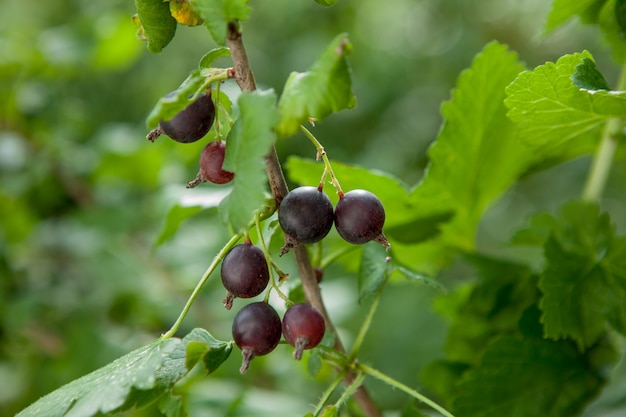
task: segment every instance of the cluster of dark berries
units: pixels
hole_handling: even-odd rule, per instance
[[[240,372],[245,373],[249,366],[250,362],[254,357],[266,355],[275,349],[279,342],[282,334],[287,342],[295,348],[293,355],[295,359],[300,360],[304,349],[311,349],[320,343],[325,333],[325,323],[322,314],[310,304],[306,303],[295,304],[288,308],[282,320],[272,306],[264,302],[256,302],[247,305],[238,312],[233,322],[232,329],[233,338],[236,344],[242,351],[243,358]]]
[[[232,327],[233,340],[242,351],[243,360],[240,372],[245,373],[253,357],[268,354],[278,345],[282,334],[290,345],[295,347],[294,356],[297,360],[301,359],[303,350],[312,348],[318,345],[324,336],[325,324],[322,314],[314,307],[307,303],[295,304],[288,308],[282,321],[276,311],[267,302],[255,302],[244,307],[235,316]],[[247,241],[233,247],[225,257],[221,266],[221,274],[222,282],[227,291],[227,295],[224,304],[227,309],[231,309],[234,298],[249,298],[257,296],[267,287],[269,280],[269,268],[262,250]]]
[[[373,240],[388,248],[390,246],[382,230],[385,219],[385,212],[381,201],[371,192],[364,190],[353,190],[344,194],[340,193],[338,204],[334,209],[328,196],[322,191],[321,187],[303,186],[295,189],[288,193],[281,202],[279,207],[278,218],[285,235],[285,244],[280,253],[285,253],[298,244],[318,242],[326,236],[334,223],[339,235],[348,242],[354,244],[363,244]]]
[[[216,111],[210,92],[200,95],[197,99],[169,120],[161,120],[158,127],[150,132],[147,136],[148,140],[153,141],[163,133],[179,143],[193,143],[203,138],[209,131],[214,123]],[[199,163],[200,169],[195,179],[187,183],[187,188],[192,188],[201,183],[207,181],[217,184],[226,184],[234,179],[234,173],[226,171],[222,168],[225,156],[225,142],[217,140],[209,143],[202,150]],[[173,96],[176,92],[170,92],[167,97]]]

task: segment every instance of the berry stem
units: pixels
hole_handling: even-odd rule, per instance
[[[600,144],[594,157],[592,163],[585,185],[582,195],[583,200],[589,202],[595,202],[599,201],[604,190],[618,145],[620,140],[624,139],[624,119],[614,118],[608,120],[604,127]],[[622,68],[617,88],[620,91],[626,90],[626,63]]]
[[[176,321],[168,331],[161,335],[161,339],[167,339],[173,337],[178,330],[184,319],[188,313],[193,303],[204,285],[208,280],[210,276],[227,254],[243,235],[239,234],[234,234],[231,238],[217,254],[201,278],[189,297],[187,302]]]
[[[316,148],[317,152],[317,160],[322,159],[324,163],[325,167],[320,182],[320,188],[323,187],[326,177],[326,176],[330,176],[331,180],[331,184],[335,187],[340,198],[343,196],[343,192],[339,182],[335,175],[328,157],[323,146],[311,132],[307,128],[300,124],[300,130],[309,138]]]
[[[219,103],[221,82],[217,82],[219,83],[216,83],[215,90],[216,94],[215,95],[212,99],[216,102],[215,105],[215,117],[214,121],[216,140],[219,141],[221,140],[220,131],[220,120],[219,111],[220,105]],[[210,88],[209,86],[209,90],[210,92]]]
[[[292,250],[295,260],[306,299],[323,314],[326,324],[327,331],[337,334],[333,324],[329,317],[321,297],[320,291],[314,271],[310,261],[306,245],[298,245]],[[236,23],[228,23],[227,44],[230,49],[235,71],[234,79],[243,91],[254,91],[256,87],[255,79],[248,59],[241,32]],[[289,191],[274,145],[272,146],[266,158],[266,170],[271,190],[277,205]],[[354,397],[366,417],[382,417],[380,412],[364,387],[359,387],[355,392]],[[335,349],[342,352],[346,351],[339,337],[335,338]],[[353,374],[347,373],[344,379],[345,383],[349,385],[354,378]]]
[[[422,402],[438,412],[442,415],[448,417],[454,417],[454,415],[427,397],[408,386],[375,369],[360,363],[356,365],[360,371],[388,384],[389,385],[402,391],[414,398]]]
[[[288,275],[281,271],[273,260],[267,247],[265,242],[260,224],[260,215],[258,212],[255,217],[255,225],[259,242],[267,263],[271,267],[269,268],[270,276],[270,285],[264,299],[265,303],[269,301],[269,297],[272,289],[276,291],[280,298],[284,300],[288,306],[294,303],[279,289],[274,276],[275,271],[279,276],[279,280]]]

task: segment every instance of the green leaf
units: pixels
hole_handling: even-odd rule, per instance
[[[534,151],[535,159],[552,157],[571,158],[594,149],[604,123],[611,118],[620,118],[626,116],[626,93],[581,89],[571,81],[575,73],[579,80],[582,76],[577,68],[589,68],[593,59],[588,52],[562,56],[556,63],[548,63],[521,74],[507,89],[506,105],[510,108],[508,115],[519,127],[521,139]]]
[[[392,227],[388,227],[385,231],[386,236],[403,243],[416,243],[428,240],[435,237],[441,233],[441,226],[450,221],[454,216],[454,211],[450,210],[440,213],[436,213],[429,216],[413,219],[408,222],[397,225]]]
[[[370,243],[364,245],[358,274],[359,302],[363,302],[369,299],[377,293],[388,277],[390,269],[390,265],[388,259],[388,254],[383,246],[376,243]]]
[[[191,4],[204,20],[209,31],[215,42],[220,45],[226,45],[227,25],[230,23],[235,23],[239,21],[243,21],[247,19],[251,10],[248,4],[248,0],[190,0]]]
[[[442,405],[449,409],[450,408],[451,399],[456,397],[458,393],[458,385],[463,375],[470,367],[467,363],[455,362],[441,359],[437,359],[427,364],[420,373],[420,379],[429,390],[433,392],[445,402]]]
[[[145,406],[161,397],[185,376],[199,358],[203,360],[206,369],[211,372],[228,357],[232,348],[232,342],[220,342],[213,338],[205,329],[195,329],[182,339],[160,339],[136,350],[91,373],[73,381],[43,397],[19,413],[18,417],[57,417],[62,416],[85,417],[125,410],[134,407]],[[191,359],[186,357],[186,350],[190,342],[204,343],[207,347],[203,356],[194,355]],[[176,415],[171,403],[164,399],[163,406]]]
[[[220,189],[218,190],[209,190],[201,193],[197,192],[192,195],[183,195],[180,200],[171,206],[168,210],[158,235],[154,243],[154,247],[161,245],[171,239],[175,234],[183,222],[193,217],[202,212],[212,208],[218,207],[220,203],[228,194],[228,189]]]
[[[339,0],[315,0],[316,2],[317,3],[324,6],[331,6],[335,5],[338,1]]]
[[[185,361],[186,368],[190,370],[194,366],[198,363],[202,363],[206,372],[209,374],[215,371],[231,354],[233,346],[232,342],[224,342],[216,339],[206,330],[197,328],[188,334],[182,341],[186,344]]]
[[[624,37],[625,33],[623,24],[624,20],[624,5],[622,0],[607,0],[599,15],[599,24],[605,40],[610,45],[614,59],[619,63],[623,63],[626,56],[626,40]]]
[[[199,69],[194,69],[178,89],[168,94],[160,99],[150,113],[147,119],[146,124],[148,128],[155,128],[158,124],[160,120],[168,120],[172,118],[178,113],[192,103],[204,89],[205,78],[201,74]]]
[[[524,339],[508,336],[501,336],[489,345],[478,367],[466,373],[458,388],[459,395],[453,403],[453,411],[456,415],[468,417],[535,416],[568,417],[578,414],[586,403],[596,395],[603,383],[603,379],[597,371],[589,368],[588,360],[581,356],[570,344],[539,339]]]
[[[158,404],[159,411],[160,411],[167,417],[187,417],[187,412],[184,404],[180,396],[168,395],[164,395],[160,400]]]
[[[230,49],[224,47],[220,47],[211,50],[202,57],[199,63],[199,68],[201,69],[210,68],[214,61],[218,59],[226,56],[230,56]]]
[[[231,131],[227,142],[226,155],[223,168],[235,173],[232,192],[220,203],[220,213],[224,222],[236,232],[246,230],[253,219],[255,212],[263,208],[265,202],[267,177],[265,173],[265,157],[269,151],[275,139],[273,130],[278,118],[275,105],[276,99],[273,91],[257,91],[250,93],[243,93],[238,100],[240,114]]]
[[[152,53],[160,53],[165,46],[173,39],[176,30],[177,24],[176,20],[172,17],[170,12],[169,3],[159,0],[135,0],[136,9],[143,29],[143,34],[147,40],[147,48]]]
[[[98,413],[107,413],[115,411],[124,405],[132,388],[143,390],[148,390],[156,388],[157,380],[157,373],[170,353],[181,343],[177,338],[168,340],[159,340],[149,345],[140,348],[85,376],[73,381],[42,398],[18,414],[19,417],[35,416],[39,417],[76,416],[92,416]]]
[[[442,107],[444,122],[437,139],[429,151],[430,163],[423,181],[412,191],[411,202],[415,208],[412,221],[434,216],[436,226],[441,228],[443,241],[448,245],[468,249],[473,247],[476,228],[485,209],[518,178],[528,164],[530,152],[514,136],[514,125],[507,119],[503,102],[505,88],[523,68],[517,61],[517,55],[508,51],[505,46],[492,41],[476,57],[471,67],[460,75],[450,101],[444,103]],[[451,211],[456,215],[449,223],[439,226],[442,218],[448,216]]]
[[[626,32],[626,0],[615,0],[615,6],[614,10],[615,10],[616,21],[618,25],[621,30],[622,34]]]
[[[333,40],[318,60],[305,73],[292,72],[287,80],[278,104],[280,120],[276,128],[278,135],[282,137],[289,137],[298,131],[299,126],[310,118],[320,120],[332,113],[348,108],[352,108],[357,104],[352,89],[352,82],[350,69],[346,57],[351,53],[352,45],[345,34],[341,34]]]
[[[561,25],[571,18],[577,15],[581,17],[583,22],[590,23],[597,21],[599,12],[606,0],[555,0],[553,4],[546,23],[546,30],[548,31],[552,30]]]
[[[539,285],[544,295],[539,306],[543,312],[541,319],[544,325],[544,336],[555,339],[570,338],[576,341],[581,349],[593,345],[605,334],[607,322],[615,326],[618,331],[625,333],[624,320],[626,309],[624,302],[626,295],[626,269],[624,269],[626,253],[625,238],[618,238],[607,214],[600,214],[599,209],[596,205],[574,202],[564,206],[557,219],[558,223],[547,240],[544,247],[547,266],[541,277]]]
[[[580,88],[588,90],[608,90],[610,89],[606,80],[603,75],[596,66],[594,61],[588,58],[583,58],[581,63],[576,66],[576,71],[572,76],[572,80],[573,84]]]
[[[181,224],[186,220],[194,216],[203,210],[203,207],[198,205],[194,206],[182,206],[178,204],[174,204],[168,211],[165,217],[165,219],[158,236],[155,240],[154,247],[159,246],[171,239],[175,234]]]
[[[536,278],[526,266],[481,256],[476,255],[467,257],[468,261],[476,268],[480,279],[478,283],[469,288],[461,288],[454,296],[459,300],[452,304],[447,296],[436,299],[436,310],[441,310],[441,303],[450,310],[450,303],[454,308],[447,314],[452,316],[450,326],[444,349],[448,360],[474,364],[483,352],[488,343],[499,334],[518,334],[518,324],[523,312],[536,301],[538,294],[536,287]]]
[[[448,292],[447,288],[442,284],[438,281],[434,280],[423,274],[418,273],[408,268],[400,266],[395,266],[396,262],[392,261],[393,269],[391,270],[400,272],[403,276],[412,281],[418,282],[431,287],[444,294]]]

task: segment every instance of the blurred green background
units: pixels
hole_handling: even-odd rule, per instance
[[[177,36],[161,55],[150,55],[135,35],[133,2],[117,0],[63,0],[48,2],[3,1],[0,5],[0,377],[0,415],[12,415],[42,395],[157,337],[172,324],[196,282],[227,237],[215,211],[207,210],[184,224],[172,240],[153,247],[169,207],[181,199],[224,189],[204,184],[196,190],[185,190],[184,184],[195,176],[201,143],[183,146],[164,138],[153,144],[146,142],[144,118],[159,97],[176,88],[204,53],[215,46],[205,28],[178,27]],[[427,161],[426,150],[437,134],[441,121],[438,106],[448,97],[458,75],[487,42],[496,39],[518,52],[529,68],[571,52],[589,49],[611,83],[617,71],[597,31],[574,22],[545,37],[541,32],[551,3],[544,0],[388,0],[342,0],[333,8],[322,8],[311,0],[252,1],[253,15],[244,25],[244,37],[259,87],[280,90],[290,71],[306,69],[337,33],[348,32],[355,48],[351,58],[358,108],[332,116],[315,129],[331,159],[387,171],[411,186],[420,180]],[[326,369],[313,381],[307,375],[305,366],[290,360],[285,345],[284,352],[255,360],[253,373],[240,377],[238,350],[216,375],[190,385],[192,415],[249,415],[288,416],[305,414],[333,375]],[[413,387],[420,387],[419,370],[430,360],[440,355],[447,324],[428,307],[435,293],[427,288],[398,282],[387,289],[360,358]],[[535,210],[552,208],[580,193],[589,161],[583,158],[526,179],[487,214],[478,239],[485,251],[503,241]],[[354,274],[340,266],[327,270],[322,284],[329,308],[346,342],[352,340],[366,310],[358,306]],[[194,306],[182,330],[203,326],[221,340],[229,340],[232,315],[221,307],[223,290],[214,278]],[[371,387],[375,400],[388,409],[402,410],[407,397],[375,383]],[[619,185],[624,183],[626,170],[617,163],[604,203],[609,208],[624,205]],[[278,143],[279,155],[314,157],[314,150],[300,136]],[[472,274],[461,266],[450,268],[441,280],[469,280]],[[626,220],[616,209],[615,220],[623,231]],[[132,415],[155,415],[152,408]]]

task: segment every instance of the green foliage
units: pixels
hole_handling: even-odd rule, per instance
[[[144,406],[156,400],[168,391],[198,363],[202,363],[208,373],[212,372],[228,358],[232,349],[232,343],[222,342],[215,339],[204,329],[195,329],[182,339],[159,339],[151,344],[138,349],[89,374],[70,383],[42,398],[18,414],[21,417],[36,416],[49,417],[64,416],[93,416],[99,413],[109,413],[126,409],[136,406]],[[174,405],[169,402],[166,408],[170,408]]]
[[[359,298],[360,302],[367,300],[376,295],[388,277],[390,268],[389,261],[386,259],[388,255],[383,247],[374,243],[370,243],[365,246],[363,252],[358,276],[359,292]]]
[[[589,58],[583,58],[581,63],[576,66],[576,71],[572,76],[572,80],[573,84],[582,89],[589,90],[609,90],[610,88],[606,80],[595,64],[593,60]]]
[[[348,4],[283,2],[254,5],[255,20],[246,0],[193,0],[216,44],[225,45],[227,33],[244,33],[261,91],[239,94],[229,70],[213,66],[232,51],[222,46],[207,52],[207,31],[184,27],[161,57],[136,55],[141,44],[124,41],[132,4],[94,1],[72,10],[76,19],[66,20],[69,5],[38,6],[7,0],[0,15],[3,38],[0,90],[0,364],[0,415],[33,415],[96,415],[119,412],[129,415],[304,415],[319,400],[315,415],[362,414],[349,399],[363,380],[384,414],[426,416],[415,376],[456,416],[592,416],[623,413],[622,387],[623,337],[626,333],[626,243],[622,170],[610,164],[624,130],[626,77],[617,78],[605,52],[593,43],[593,32],[562,28],[566,35],[535,41],[541,1],[476,3],[399,1],[391,7],[376,0],[363,0],[356,9]],[[280,359],[290,351],[281,346],[271,356],[256,359],[249,376],[241,377],[235,365],[222,367],[233,347],[197,327],[181,339],[162,339],[126,354],[176,323],[165,336],[200,326],[228,334],[233,314],[218,307],[224,293],[207,280],[243,231],[258,243],[257,230],[248,230],[256,212],[263,211],[260,229],[272,257],[283,244],[273,197],[268,195],[264,156],[274,144],[292,183],[315,186],[331,164],[301,158],[316,151],[298,132],[300,125],[355,106],[358,91],[360,109],[333,117],[312,129],[322,142],[344,192],[359,187],[375,193],[385,205],[390,252],[375,243],[351,247],[334,232],[308,249],[314,266],[324,267],[322,292],[335,323],[356,345],[349,357],[333,349],[340,333],[327,332],[321,347],[306,353],[302,366]],[[210,87],[217,110],[216,123],[201,143],[181,146],[169,140],[146,145],[141,121],[151,103],[157,102],[147,120],[149,128],[173,116]],[[548,33],[573,17],[597,26],[619,65],[625,55],[623,0],[554,1],[546,26]],[[237,173],[231,187],[204,185],[185,191],[203,145],[216,138],[228,141],[225,168]],[[137,15],[150,52],[160,53],[173,37],[177,26],[164,1],[136,1]],[[485,38],[511,39],[528,62],[552,61],[526,72],[514,53],[497,41],[488,43],[457,80],[451,98],[441,106],[442,127],[437,131],[439,101]],[[407,301],[385,299],[385,292],[406,280],[438,289],[432,309],[448,320],[446,327],[422,317],[432,307],[421,304],[423,285],[401,287]],[[272,261],[291,277],[279,287],[294,303],[307,298],[291,254]],[[562,204],[578,192],[591,156],[598,151],[587,179],[595,188],[580,201]],[[307,71],[286,73],[303,65],[310,51],[334,36],[333,40]],[[344,389],[335,369],[356,371],[356,383]],[[362,312],[374,294],[382,294],[379,311]],[[180,81],[177,74],[190,74],[168,98],[162,89]],[[183,310],[179,309],[202,271],[206,271]],[[116,357],[120,358],[66,385],[61,385]],[[284,86],[279,101],[269,89]],[[375,369],[374,365],[398,377],[398,382]],[[466,13],[477,8],[489,11],[484,16]],[[334,204],[339,198],[325,183]],[[516,230],[529,215],[529,227]],[[377,385],[377,379],[398,389]]]
[[[561,25],[574,16],[580,16],[585,23],[597,23],[599,11],[607,0],[556,0],[554,1],[546,23],[546,29],[551,30]]]
[[[169,4],[161,0],[134,0],[141,25],[141,30],[147,41],[147,48],[152,53],[160,53],[164,47],[168,45],[175,35],[177,24],[176,20],[171,16],[170,11]]]
[[[473,237],[478,223],[485,209],[510,186],[526,167],[530,153],[515,137],[512,123],[506,116],[503,104],[504,89],[523,68],[517,61],[517,55],[508,51],[506,47],[495,42],[488,45],[477,55],[470,69],[463,72],[459,78],[451,99],[444,104],[441,109],[444,121],[441,131],[429,151],[431,161],[425,178],[413,191],[411,197],[419,212],[430,215],[444,213],[454,209],[455,216],[449,223],[442,226],[443,238],[448,244],[465,249],[470,249],[474,246]],[[510,155],[516,155],[511,160]]]
[[[605,333],[607,323],[616,326],[616,330],[622,333],[626,331],[624,327],[626,312],[623,303],[626,293],[623,263],[626,238],[617,236],[607,213],[600,214],[596,205],[573,202],[563,207],[558,217],[547,219],[551,226],[544,244],[544,251],[547,265],[539,281],[539,286],[543,294],[540,306],[543,312],[542,318],[545,336],[552,339],[568,338],[577,342],[581,350],[593,346]]]
[[[250,13],[250,9],[248,5],[248,0],[190,0],[190,2],[204,20],[205,24],[214,40],[218,45],[226,45],[226,40],[227,28],[228,24],[235,24],[239,21],[243,21],[247,19]]]
[[[345,34],[341,34],[334,39],[314,64],[305,73],[292,72],[287,80],[278,104],[280,120],[276,128],[278,135],[284,137],[290,136],[297,132],[299,125],[306,122],[310,118],[320,120],[332,113],[348,108],[352,108],[357,104],[352,91],[352,80],[349,66],[346,58],[352,52],[352,45]]]
[[[579,413],[583,405],[596,394],[603,382],[599,374],[590,370],[587,361],[579,356],[575,349],[566,343],[554,342],[538,339],[521,339],[510,336],[500,336],[488,345],[478,367],[466,374],[458,387],[458,396],[455,400],[453,409],[457,415],[491,417],[509,415],[529,416],[548,415],[556,417],[566,417]]]
[[[276,104],[276,98],[273,91],[258,91],[252,93],[242,94],[238,101],[240,114],[232,129],[231,133],[227,141],[226,156],[223,167],[227,170],[235,173],[232,192],[219,204],[221,218],[233,231],[238,232],[248,229],[255,213],[260,211],[264,206],[266,201],[265,156],[276,138],[273,129],[277,121]]]
[[[535,159],[549,159],[566,160],[590,151],[597,143],[603,126],[608,119],[623,116],[626,112],[626,102],[622,93],[611,92],[601,89],[605,87],[597,77],[589,80],[589,74],[582,74],[578,71],[593,70],[592,57],[588,52],[562,56],[556,63],[548,63],[538,67],[532,71],[522,73],[507,89],[507,98],[505,102],[510,109],[508,115],[518,125],[521,139],[533,150]],[[576,75],[577,82],[592,83],[597,88],[593,90],[582,89],[571,80]]]

